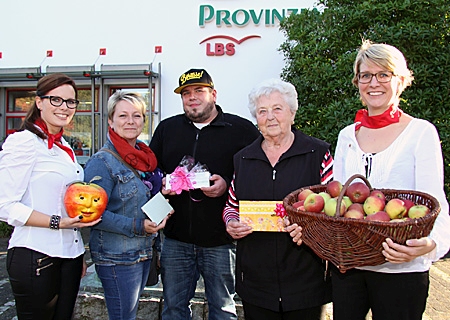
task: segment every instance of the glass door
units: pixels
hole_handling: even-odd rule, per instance
[[[98,129],[100,118],[98,114],[98,104],[97,102],[98,90],[95,90],[96,102],[94,106],[92,100],[92,93],[91,89],[82,89],[78,88],[78,99],[80,103],[77,108],[75,115],[72,121],[64,130],[64,137],[69,143],[73,149],[79,163],[83,165],[85,164],[91,155],[92,145],[97,145],[98,136],[91,133],[98,132]],[[94,117],[94,127],[92,127],[92,117]],[[91,112],[93,107],[95,112]]]
[[[111,87],[110,94],[111,96],[115,92],[119,90],[130,92],[138,93],[142,95],[146,102],[147,107],[145,116],[146,118],[145,124],[141,134],[138,139],[148,144],[149,144],[151,136],[153,132],[150,132],[150,121],[156,122],[155,121],[154,117],[151,116],[154,111],[154,103],[150,108],[149,101],[155,101],[154,97],[151,100],[149,95],[150,95],[148,87],[142,88],[144,87]],[[105,108],[107,108],[107,103],[105,103]],[[152,128],[155,128],[154,122]],[[154,89],[152,93],[154,95]]]

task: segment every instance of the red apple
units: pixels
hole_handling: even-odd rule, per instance
[[[332,198],[338,197],[343,187],[341,183],[342,182],[336,181],[338,180],[333,180],[327,184],[326,189],[327,193],[329,193]]]
[[[337,203],[337,198],[331,198],[325,203],[324,210],[325,214],[329,216],[334,216],[336,215]],[[347,208],[346,207],[344,202],[342,201],[341,200],[340,212],[340,216],[342,216],[345,212]]]
[[[303,206],[304,204],[304,200],[299,200],[301,201],[298,201],[292,204],[293,207],[298,210],[298,208]]]
[[[408,216],[409,209],[416,204],[411,200],[407,199],[402,199],[404,202],[406,209],[405,213],[403,214],[403,218],[404,217]]]
[[[420,205],[415,205],[410,208],[409,210],[408,217],[412,219],[415,219],[423,217],[429,213],[430,213],[430,209],[427,206],[418,204]]]
[[[394,198],[390,200],[389,200],[385,206],[384,210],[387,212],[391,219],[402,218],[407,209],[406,208],[404,201],[398,198]]]
[[[349,218],[360,219],[364,219],[364,213],[363,213],[357,209],[349,209],[344,213],[344,217]]]
[[[348,196],[353,203],[364,203],[364,202],[369,195],[370,194],[370,190],[368,186],[365,183],[361,182],[354,182],[348,186],[346,192],[346,196]]]
[[[375,189],[371,191],[370,196],[374,196],[378,197],[383,200],[383,203],[386,203],[386,199],[384,193],[380,190]]]
[[[106,208],[108,201],[108,197],[104,189],[100,186],[91,182],[101,178],[96,176],[89,182],[76,181],[67,187],[64,198],[64,204],[68,216],[73,218],[81,215],[82,217],[81,222],[90,222],[99,219]]]
[[[348,207],[347,211],[354,210],[356,210],[360,212],[364,215],[365,214],[363,206],[363,204],[359,203],[353,203]]]
[[[313,194],[308,195],[304,202],[304,207],[306,211],[311,212],[320,212],[323,210],[324,206],[324,198],[320,195],[316,193],[311,193]]]
[[[302,201],[300,200],[305,200],[307,196],[315,192],[310,189],[305,189],[303,190],[298,194],[297,198],[299,198],[296,200]]]
[[[385,205],[383,200],[380,198],[376,196],[370,196],[368,197],[367,197],[363,205],[364,211],[367,215],[373,214],[384,209]]]
[[[380,221],[387,222],[391,220],[388,214],[384,211],[379,211],[372,214],[367,215],[365,219],[367,220],[374,221]]]

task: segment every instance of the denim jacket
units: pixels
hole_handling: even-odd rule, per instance
[[[143,260],[150,259],[152,255],[152,244],[155,234],[146,234],[144,227],[144,221],[147,217],[141,208],[151,197],[150,189],[127,167],[110,153],[101,150],[90,158],[85,167],[85,182],[90,181],[95,175],[103,178],[94,182],[104,188],[108,196],[108,204],[100,222],[91,228],[89,245],[93,262],[97,264],[133,264]],[[112,143],[108,140],[103,147],[117,152]]]

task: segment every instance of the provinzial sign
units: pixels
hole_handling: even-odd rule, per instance
[[[216,9],[211,5],[201,5],[199,8],[199,26],[203,27],[208,23],[212,23],[218,26],[231,26],[233,25],[242,27],[249,24],[258,25],[263,24],[267,26],[275,26],[283,19],[291,14],[295,14],[299,12],[300,9],[296,8],[284,9],[237,9],[232,11],[225,9]]]

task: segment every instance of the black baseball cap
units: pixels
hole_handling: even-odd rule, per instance
[[[214,84],[211,77],[206,70],[202,69],[190,69],[181,75],[179,79],[179,86],[173,91],[179,94],[185,87],[194,85],[199,86],[205,86],[209,87],[214,88]]]

